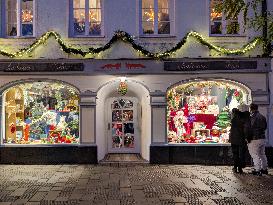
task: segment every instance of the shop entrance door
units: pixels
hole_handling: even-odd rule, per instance
[[[109,119],[108,128],[108,153],[140,153],[140,142],[139,135],[137,129],[138,126],[137,121],[137,99],[132,97],[121,97],[119,98],[110,98],[109,105],[110,110],[108,118]]]

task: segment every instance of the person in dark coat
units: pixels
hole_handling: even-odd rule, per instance
[[[246,146],[245,123],[243,117],[243,113],[241,112],[236,108],[235,107],[232,111],[231,127],[230,134],[230,141],[232,149],[234,163],[233,172],[238,173],[243,173],[243,172],[242,168],[245,167],[245,158]]]
[[[254,165],[254,169],[252,172],[253,175],[257,175],[261,176],[263,174],[268,174],[268,163],[267,158],[265,154],[265,148],[266,142],[265,131],[267,128],[267,123],[266,119],[263,115],[259,113],[258,109],[258,105],[253,103],[250,105],[251,119],[251,127],[252,137],[248,142],[248,149],[251,156],[253,160]]]

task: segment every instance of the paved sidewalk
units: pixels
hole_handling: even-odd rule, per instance
[[[171,204],[188,205],[194,204],[213,205],[217,204],[222,205],[236,205],[244,204],[246,205],[273,204],[273,169],[270,169],[270,175],[264,176],[253,176],[249,174],[233,174],[230,166],[175,165],[123,164],[116,164],[108,165],[0,165],[0,205],[19,204],[27,204],[31,205],[40,204],[61,204],[88,204],[119,205],[134,204],[147,205],[151,204],[160,205]],[[250,167],[244,170],[250,171]]]

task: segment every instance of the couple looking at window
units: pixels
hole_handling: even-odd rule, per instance
[[[265,131],[267,128],[267,124],[266,119],[263,115],[259,113],[258,109],[258,105],[254,104],[250,104],[250,112],[246,111],[247,112],[241,112],[236,108],[232,109],[232,115],[230,136],[230,140],[232,148],[234,164],[233,171],[237,173],[243,173],[242,167],[243,169],[245,166],[245,158],[246,148],[248,147],[249,154],[252,158],[254,165],[254,169],[251,174],[260,176],[263,174],[268,174],[267,166],[268,168],[267,158],[265,154],[265,142],[266,144],[265,135]]]

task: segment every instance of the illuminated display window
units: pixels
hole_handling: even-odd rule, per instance
[[[5,36],[9,37],[22,36],[33,36],[34,30],[34,1],[32,0],[5,0],[5,31]]]
[[[4,123],[2,133],[4,144],[59,144],[63,143],[68,144],[75,143],[79,143],[79,95],[76,89],[69,85],[53,82],[28,82],[16,85],[6,90],[3,96],[4,114],[2,123]]]
[[[168,103],[167,110],[167,121],[168,143],[228,143],[229,139],[230,125],[231,122],[230,115],[232,109],[236,108],[246,111],[249,104],[249,92],[245,87],[240,84],[227,81],[199,81],[197,82],[191,82],[179,85],[170,89],[167,93],[167,99]]]
[[[101,0],[72,0],[71,6],[72,4],[73,6],[72,10],[73,14],[73,18],[72,22],[73,26],[72,32],[73,36],[92,36],[101,35],[102,33],[102,7]]]

